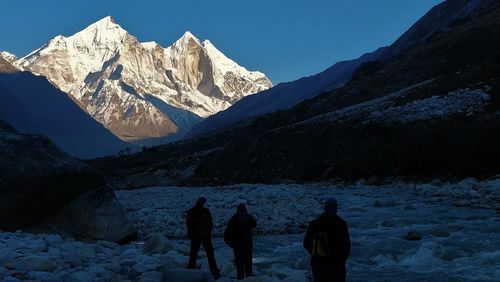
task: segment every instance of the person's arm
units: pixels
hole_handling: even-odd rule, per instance
[[[188,238],[191,238],[192,232],[192,217],[189,211],[188,210],[186,218],[186,222],[187,234]]]
[[[209,210],[208,209],[206,210],[208,217],[208,221],[210,230],[214,229],[213,228],[213,219]]]
[[[249,216],[251,217],[251,221],[250,228],[251,230],[257,227],[257,223],[254,217],[253,216]]]
[[[351,244],[350,237],[347,224],[344,221],[343,228],[343,241],[342,239],[343,245],[343,256],[344,260],[347,260],[349,258],[351,250]]]

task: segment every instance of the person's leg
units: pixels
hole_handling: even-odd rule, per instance
[[[319,282],[321,281],[320,278],[318,263],[313,257],[311,260],[311,270],[314,282]]]
[[[196,262],[198,254],[200,248],[201,242],[197,240],[191,240],[190,247],[190,257],[188,265],[188,269],[196,269]]]
[[[235,264],[237,273],[237,280],[242,280],[245,278],[244,267],[244,262],[243,253],[241,249],[235,248],[234,251]]]
[[[346,272],[344,264],[340,264],[330,261],[320,260],[316,260],[312,265],[312,269],[314,282],[345,282],[345,276]]]
[[[331,269],[333,270],[332,277],[333,278],[332,281],[337,282],[345,282],[346,280],[346,269],[345,264],[335,264]]]
[[[244,261],[245,273],[246,277],[248,277],[253,276],[252,263],[253,254],[252,251],[252,247],[248,248],[244,254]]]
[[[220,269],[218,268],[216,263],[214,250],[211,239],[207,240],[204,240],[202,243],[206,253],[210,270],[213,275],[215,276],[219,276],[220,274]]]

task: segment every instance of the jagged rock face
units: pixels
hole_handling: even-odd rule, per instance
[[[197,122],[203,118],[225,109],[243,97],[269,88],[273,85],[261,72],[250,72],[226,57],[208,41],[201,42],[188,32],[171,46],[165,49],[154,42],[141,43],[113,21],[109,16],[70,37],[57,36],[41,48],[16,62],[19,67],[37,74],[47,76],[52,83],[68,94],[86,111],[123,140],[134,140],[152,137],[161,137],[181,132],[186,132]]]
[[[17,58],[14,55],[7,52],[0,52],[0,73],[9,73],[19,71],[13,64]]]

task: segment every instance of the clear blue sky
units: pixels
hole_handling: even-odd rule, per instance
[[[109,14],[125,29],[142,41],[156,41],[166,48],[188,30],[201,39],[208,39],[229,57],[251,70],[259,70],[267,74],[275,84],[318,73],[338,61],[356,58],[362,54],[390,44],[431,8],[443,0],[254,0],[250,1],[240,0],[46,0],[3,0],[0,21],[0,49],[22,56],[39,47],[58,34],[68,36]]]

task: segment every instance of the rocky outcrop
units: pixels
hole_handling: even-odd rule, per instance
[[[73,237],[78,236],[89,239],[104,239],[116,241],[121,241],[132,238],[135,233],[134,227],[130,225],[119,204],[114,198],[114,194],[105,188],[103,178],[92,168],[61,151],[48,139],[40,135],[22,134],[15,133],[7,127],[2,126],[0,133],[0,154],[2,158],[0,165],[0,189],[2,196],[0,200],[0,229],[10,231],[32,228],[39,230],[39,227],[55,226],[40,223],[56,223],[63,222],[61,232]],[[51,218],[59,218],[59,221],[49,220]]]
[[[19,69],[18,68],[14,66],[13,62],[15,61],[16,57],[10,54],[11,53],[4,52],[0,52],[0,73],[10,73],[19,71]]]

